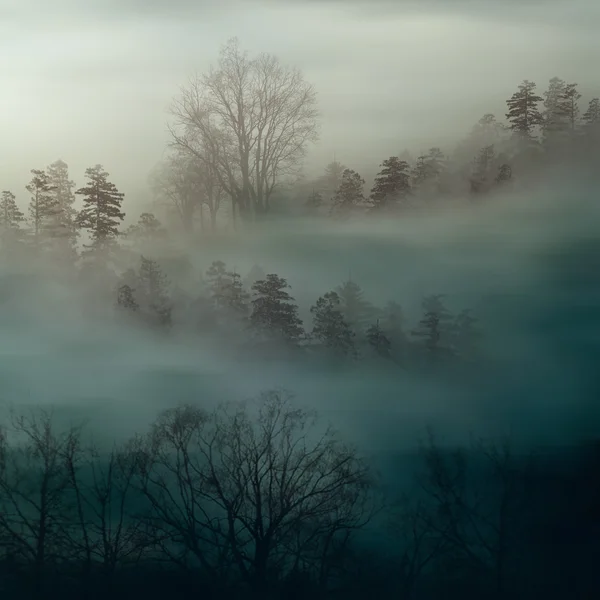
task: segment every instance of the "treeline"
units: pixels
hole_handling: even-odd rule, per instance
[[[451,152],[446,154],[437,146],[414,158],[408,151],[384,160],[369,193],[365,192],[365,179],[355,170],[335,161],[326,166],[324,175],[302,186],[313,188],[305,196],[305,213],[346,217],[368,213],[377,214],[425,208],[458,196],[476,200],[487,194],[501,190],[505,192],[518,180],[526,182],[544,169],[551,169],[558,164],[571,167],[593,166],[595,157],[600,150],[600,99],[593,97],[583,111],[579,103],[581,96],[577,84],[553,77],[542,97],[537,94],[535,82],[524,80],[507,102],[506,122],[501,122],[491,113],[485,114],[475,125],[469,135]]]
[[[271,349],[279,355],[285,350],[317,354],[321,358],[348,360],[375,358],[403,367],[419,364],[444,362],[449,360],[472,361],[480,355],[482,334],[477,319],[468,308],[455,315],[448,310],[442,294],[425,297],[422,302],[422,317],[413,327],[408,324],[401,306],[392,301],[382,308],[376,307],[367,300],[360,285],[351,279],[320,297],[310,308],[312,327],[307,329],[299,315],[300,309],[291,293],[287,280],[276,274],[265,274],[258,268],[253,269],[244,281],[239,273],[229,270],[223,261],[214,261],[206,272],[199,295],[179,293],[175,302],[168,280],[157,261],[142,256],[138,270],[128,269],[120,279],[116,299],[117,308],[133,323],[164,330],[180,325],[189,330],[191,324],[198,334],[218,333],[229,342],[244,341],[253,343],[255,351],[263,348],[266,353]]]
[[[132,596],[184,598],[361,598],[367,595],[384,598],[529,598],[590,597],[599,580],[591,558],[597,554],[600,497],[597,482],[598,450],[582,447],[569,456],[520,456],[508,442],[474,442],[466,448],[443,449],[430,434],[417,457],[393,465],[382,479],[376,467],[327,427],[322,427],[312,412],[299,409],[286,391],[269,391],[245,403],[224,403],[211,410],[183,404],[162,412],[147,431],[117,446],[94,445],[83,427],[61,428],[50,412],[13,413],[0,438],[0,584],[5,598],[128,598]]]

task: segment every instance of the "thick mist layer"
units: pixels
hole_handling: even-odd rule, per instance
[[[281,386],[295,393],[297,403],[314,408],[370,454],[397,453],[414,445],[430,425],[450,440],[465,440],[471,431],[481,436],[511,435],[515,442],[531,445],[569,443],[594,434],[599,426],[594,370],[599,335],[597,262],[598,238],[593,226],[597,210],[592,189],[581,188],[564,204],[565,189],[524,198],[501,198],[493,205],[430,217],[406,217],[402,222],[333,226],[297,223],[221,239],[189,252],[193,268],[187,285],[193,287],[212,260],[221,260],[244,275],[254,265],[287,278],[307,326],[315,299],[351,276],[375,306],[394,299],[404,308],[409,322],[416,322],[422,297],[431,294],[446,294],[449,309],[471,308],[481,321],[488,360],[484,368],[460,373],[460,377],[379,369],[367,364],[333,370],[290,360],[259,362],[232,350],[227,340],[189,336],[179,330],[164,338],[81,312],[81,301],[67,284],[50,280],[41,272],[24,272],[4,261],[2,280],[2,399],[4,406],[52,405],[62,421],[88,420],[97,435],[121,438],[144,428],[159,409],[186,402],[208,407],[218,401],[250,397],[263,390]]]

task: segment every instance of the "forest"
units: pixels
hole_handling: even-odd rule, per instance
[[[453,148],[408,151],[352,168],[334,160],[315,175],[304,172],[304,160],[320,133],[317,93],[300,72],[267,53],[250,57],[233,39],[223,46],[216,66],[182,86],[169,111],[169,143],[164,160],[150,171],[148,204],[131,208],[102,163],[90,166],[77,186],[64,159],[34,170],[24,190],[3,190],[0,199],[2,382],[0,445],[0,592],[5,598],[106,598],[337,598],[460,599],[591,598],[600,585],[595,559],[600,552],[600,454],[597,397],[599,270],[598,220],[600,98],[583,99],[578,85],[554,76],[543,91],[524,79],[507,98],[505,115],[484,114]]]

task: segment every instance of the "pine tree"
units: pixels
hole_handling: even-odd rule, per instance
[[[513,95],[507,102],[508,110],[506,117],[509,122],[509,127],[520,139],[528,144],[534,139],[534,135],[535,127],[543,124],[543,119],[538,108],[538,104],[543,99],[535,93],[536,85],[533,81],[524,80]]]
[[[87,245],[88,252],[98,258],[102,255],[106,259],[108,253],[114,246],[119,234],[118,226],[125,216],[121,209],[124,194],[118,191],[115,185],[108,180],[109,175],[100,164],[86,170],[86,177],[89,181],[88,185],[77,190],[75,194],[83,197],[84,206],[77,216],[77,223],[79,227],[88,231],[91,239],[91,244]]]
[[[429,150],[427,154],[419,156],[414,167],[411,172],[410,177],[411,185],[414,191],[422,197],[430,197],[439,193],[440,191],[441,178],[446,170],[446,159],[440,148],[434,147]]]
[[[16,196],[7,190],[3,190],[0,196],[0,225],[2,238],[2,242],[9,245],[14,242],[21,241],[23,237],[23,232],[21,229],[21,225],[25,220],[24,214],[21,212],[16,203]]]
[[[491,178],[493,166],[496,157],[495,154],[494,146],[488,146],[481,149],[477,157],[474,159],[472,172],[470,180],[471,192],[475,194],[480,194],[489,190],[491,182]]]
[[[233,271],[226,272],[221,291],[221,304],[228,314],[233,316],[246,317],[249,309],[249,295],[244,288],[240,274]]]
[[[131,240],[139,244],[151,243],[165,240],[167,236],[167,231],[162,225],[160,221],[151,213],[145,212],[140,215],[137,223],[132,225],[126,230],[125,235]]]
[[[31,169],[32,178],[30,182],[26,187],[31,196],[29,207],[29,215],[33,237],[33,244],[36,249],[49,239],[59,237],[62,233],[62,226],[60,222],[59,210],[56,199],[54,195],[54,189],[46,172],[42,170]]]
[[[407,162],[393,156],[383,161],[381,170],[376,177],[370,196],[370,200],[373,210],[378,212],[383,211],[394,210],[406,205],[407,199],[411,193],[409,166]]]
[[[262,280],[266,278],[266,274],[263,269],[259,266],[254,264],[244,279],[244,285],[247,289],[251,289],[253,284],[257,281]]]
[[[317,300],[316,304],[311,307],[310,311],[313,316],[313,325],[312,336],[319,341],[326,347],[344,356],[348,355],[355,354],[354,341],[353,343],[354,333],[346,322],[340,309],[340,298],[336,292],[328,292]]]
[[[150,323],[165,327],[171,326],[172,322],[172,305],[168,290],[169,282],[156,261],[141,256],[140,265],[137,278],[138,283],[136,288],[137,296],[140,302],[141,307],[148,316]]]
[[[563,100],[564,111],[569,125],[572,136],[576,131],[578,127],[580,110],[578,102],[581,98],[581,93],[577,90],[578,84],[574,83],[566,84]]]
[[[412,336],[424,338],[425,347],[432,358],[447,355],[451,352],[453,338],[455,331],[454,319],[442,301],[443,294],[427,296],[422,302],[423,316],[419,323],[419,328],[410,332]]]
[[[339,297],[340,301],[340,308],[345,320],[353,331],[363,333],[365,329],[372,321],[377,311],[370,302],[364,299],[364,293],[361,287],[355,282],[348,280],[335,290]]]
[[[589,103],[587,110],[582,116],[583,133],[588,147],[587,150],[591,153],[596,153],[599,151],[600,141],[600,98],[593,98]]]
[[[289,342],[298,342],[304,333],[302,320],[298,316],[298,307],[295,303],[294,298],[286,291],[290,287],[285,279],[275,274],[267,274],[266,279],[255,282],[252,287],[254,298],[251,303],[252,307],[250,322],[255,328],[268,336],[282,339]]]
[[[366,333],[368,342],[370,346],[378,356],[389,359],[391,356],[391,342],[380,326],[379,319],[375,323],[368,328]]]
[[[61,160],[57,160],[47,168],[48,179],[52,188],[52,195],[55,201],[56,207],[57,232],[54,247],[61,257],[69,261],[75,260],[77,255],[77,242],[79,234],[76,222],[77,213],[73,206],[75,200],[74,187],[74,182],[69,179],[68,164]]]
[[[214,308],[219,309],[223,308],[225,305],[225,289],[229,283],[228,278],[228,273],[226,265],[223,261],[218,260],[212,262],[206,273],[206,282],[208,286],[209,294]]]
[[[359,209],[365,206],[364,186],[366,181],[354,170],[346,169],[343,173],[341,182],[333,198],[331,212],[343,218],[356,214]]]

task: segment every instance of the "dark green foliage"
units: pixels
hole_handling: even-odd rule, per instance
[[[290,287],[285,279],[275,274],[267,274],[266,279],[255,282],[252,287],[254,298],[252,302],[252,312],[250,316],[250,322],[256,330],[271,338],[281,339],[288,342],[298,342],[304,334],[303,324],[298,315],[298,307],[295,303],[294,298],[286,291]]]
[[[367,341],[377,356],[387,359],[391,358],[391,353],[392,345],[390,340],[380,326],[378,319],[377,322],[368,328],[366,333]]]
[[[328,348],[343,355],[355,354],[355,349],[353,339],[355,334],[344,319],[341,309],[340,298],[336,292],[329,292],[318,299],[315,305],[311,307],[310,311],[313,316],[313,325],[312,336]]]
[[[119,224],[125,218],[125,213],[121,210],[124,194],[118,191],[115,185],[108,180],[109,175],[100,164],[86,170],[85,176],[89,181],[88,185],[77,190],[75,194],[82,196],[84,205],[77,217],[77,223],[79,227],[88,231],[91,239],[91,244],[87,245],[88,250],[95,254],[108,251],[112,248],[119,234]]]
[[[536,84],[528,80],[524,80],[513,95],[507,102],[508,110],[506,117],[509,122],[509,128],[523,140],[530,140],[534,137],[535,128],[543,124],[543,118],[538,109],[538,105],[543,99],[535,93]]]
[[[381,169],[375,179],[374,185],[371,191],[370,200],[372,206],[372,210],[379,211],[395,210],[406,205],[407,199],[411,193],[410,176],[410,167],[408,163],[399,159],[398,157],[390,157],[381,163]]]
[[[331,213],[341,218],[346,218],[356,214],[358,210],[365,207],[364,187],[365,183],[364,179],[354,170],[347,169],[343,172],[340,185],[337,189],[332,200],[332,204]]]

